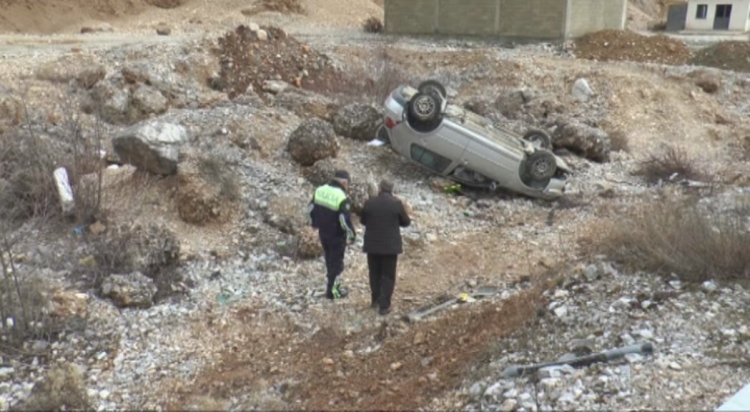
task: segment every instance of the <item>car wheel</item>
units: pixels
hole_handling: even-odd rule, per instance
[[[538,183],[545,182],[552,178],[556,171],[556,160],[554,155],[548,151],[544,150],[538,150],[526,158],[526,173],[532,181]]]
[[[533,145],[537,148],[548,150],[552,150],[552,143],[551,138],[548,133],[542,130],[536,129],[531,129],[526,132],[523,136],[523,140],[527,141]]]
[[[447,92],[445,88],[441,83],[436,80],[428,80],[419,84],[418,88],[417,88],[419,92],[429,94],[436,94],[441,100],[445,100],[447,97]]]
[[[439,98],[433,95],[419,92],[409,101],[407,109],[407,119],[411,127],[416,130],[422,132],[428,132],[436,129],[440,122],[440,107]]]

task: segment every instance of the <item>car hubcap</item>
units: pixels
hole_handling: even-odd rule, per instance
[[[419,116],[426,117],[430,116],[434,112],[435,106],[433,100],[427,97],[419,98],[415,103],[415,111]]]
[[[533,165],[533,170],[534,174],[538,177],[545,177],[551,168],[552,166],[548,159],[538,159]]]

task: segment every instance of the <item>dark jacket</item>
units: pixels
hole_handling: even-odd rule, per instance
[[[308,211],[310,218],[310,222],[313,227],[318,229],[320,238],[322,239],[334,241],[338,240],[352,242],[356,239],[356,232],[351,221],[350,202],[342,186],[337,181],[332,181],[327,184],[317,188],[308,206]]]
[[[390,255],[402,254],[403,250],[400,228],[409,226],[411,221],[401,201],[388,192],[382,191],[376,196],[366,201],[360,218],[361,224],[365,226],[364,243],[364,252],[369,254]]]

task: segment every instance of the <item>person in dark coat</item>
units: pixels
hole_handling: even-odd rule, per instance
[[[367,200],[363,208],[360,218],[361,224],[365,227],[364,242],[364,251],[367,255],[371,293],[371,307],[374,309],[378,308],[381,315],[387,315],[391,309],[391,300],[395,284],[398,256],[403,250],[400,228],[410,226],[411,220],[402,201],[393,195],[393,184],[386,180],[380,182],[378,195]]]

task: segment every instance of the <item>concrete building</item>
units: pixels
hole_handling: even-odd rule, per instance
[[[587,33],[607,29],[624,30],[626,20],[627,0],[384,0],[385,16],[384,23],[385,31],[392,34],[474,36],[526,39],[531,40],[559,40],[579,37]]]
[[[706,31],[717,30],[745,32],[750,30],[750,0],[688,0],[687,5],[685,24],[685,30],[692,31]]]

